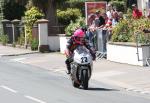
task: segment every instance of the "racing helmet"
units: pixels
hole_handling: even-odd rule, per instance
[[[82,29],[79,29],[75,30],[75,31],[73,35],[75,43],[80,44],[82,44],[84,39],[85,35],[84,31]]]

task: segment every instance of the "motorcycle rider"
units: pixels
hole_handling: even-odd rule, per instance
[[[65,53],[67,58],[65,62],[66,63],[67,71],[68,71],[67,74],[70,74],[71,69],[70,64],[73,60],[72,61],[72,56],[73,52],[78,45],[84,45],[90,52],[93,58],[94,61],[96,57],[95,54],[95,50],[92,49],[92,48],[86,40],[85,37],[85,31],[82,29],[77,29],[68,41],[66,46],[66,50]]]

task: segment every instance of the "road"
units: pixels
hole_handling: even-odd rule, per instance
[[[25,64],[14,61],[13,62],[11,57],[9,58],[0,58],[0,99],[1,103],[149,103],[150,99],[150,96],[143,94],[127,91],[119,87],[104,84],[100,82],[94,80],[90,80],[89,85],[89,90],[85,90],[74,88],[72,86],[69,76],[64,73],[50,71],[45,69],[42,69],[38,67]]]

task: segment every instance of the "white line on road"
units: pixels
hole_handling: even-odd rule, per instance
[[[19,62],[22,60],[28,59],[26,58],[15,58],[10,60],[14,61]]]
[[[0,87],[11,92],[16,93],[17,93],[17,91],[10,88],[6,86],[3,85],[1,86]]]
[[[24,96],[24,97],[34,101],[40,103],[47,103],[43,101],[33,97],[29,96]]]
[[[126,72],[114,71],[104,71],[106,72],[101,72],[93,73],[94,75],[93,74],[94,78],[104,78],[118,75],[124,74]]]

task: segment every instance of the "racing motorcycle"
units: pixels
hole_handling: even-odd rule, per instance
[[[79,45],[74,51],[73,55],[73,59],[70,65],[71,65],[71,72],[70,76],[72,81],[73,86],[77,88],[81,87],[80,86],[84,89],[86,89],[84,90],[88,89],[88,83],[92,73],[93,66],[93,62],[92,55],[91,56],[90,52],[85,46]]]

